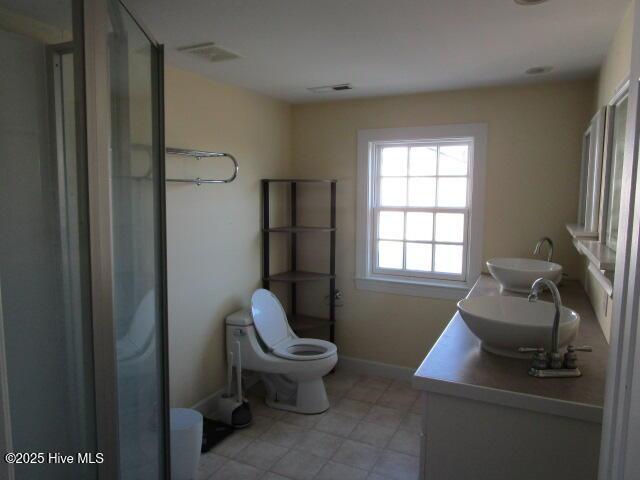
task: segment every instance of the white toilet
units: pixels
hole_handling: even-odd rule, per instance
[[[253,293],[251,303],[251,312],[243,310],[232,313],[226,319],[226,334],[227,350],[235,352],[240,344],[242,368],[260,372],[267,391],[266,402],[270,407],[307,414],[317,414],[327,410],[329,405],[322,377],[331,371],[338,360],[336,344],[318,339],[299,338],[293,332],[288,323],[285,311],[275,295],[268,290],[260,289]]]

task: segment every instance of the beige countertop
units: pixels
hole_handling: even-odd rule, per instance
[[[574,281],[565,281],[559,288],[563,304],[575,310],[581,317],[580,330],[573,344],[593,346],[593,353],[580,352],[578,362],[583,375],[578,378],[544,379],[531,377],[527,373],[531,361],[503,357],[481,350],[479,339],[471,332],[457,312],[413,376],[413,384],[415,388],[429,392],[460,397],[601,423],[607,361],[609,348],[587,297],[579,283]],[[489,275],[481,275],[467,297],[500,295],[497,282]]]

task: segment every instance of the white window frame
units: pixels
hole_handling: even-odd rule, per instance
[[[612,179],[615,156],[615,133],[614,128],[616,109],[623,101],[628,100],[629,94],[629,79],[625,79],[612,97],[607,106],[605,128],[605,136],[601,195],[599,241],[614,250],[609,243],[609,223],[610,207],[609,203],[612,184]]]
[[[600,233],[600,218],[601,190],[603,159],[604,151],[606,107],[602,107],[592,118],[588,127],[583,136],[583,148],[580,181],[580,198],[578,218],[578,225],[583,226],[586,232]]]
[[[482,242],[483,236],[487,138],[487,124],[472,124],[444,125],[420,127],[358,130],[357,222],[356,247],[356,287],[363,290],[426,297],[456,299],[463,298],[476,281],[481,272]],[[376,157],[382,145],[389,144],[442,143],[447,142],[469,143],[468,206],[450,211],[467,210],[467,225],[464,242],[467,246],[465,275],[449,275],[430,272],[426,274],[377,268],[374,256],[375,249],[373,244],[377,226],[374,209],[378,175],[376,169],[378,163]],[[434,211],[430,207],[424,211]]]

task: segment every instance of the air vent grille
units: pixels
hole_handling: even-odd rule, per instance
[[[307,90],[317,93],[323,93],[335,91],[339,91],[352,90],[353,88],[352,84],[344,83],[346,84],[329,85],[325,86],[311,87]]]
[[[206,43],[188,46],[178,48],[178,51],[203,59],[209,62],[220,62],[240,58],[240,55],[232,52],[212,42]]]

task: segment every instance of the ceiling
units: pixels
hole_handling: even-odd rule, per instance
[[[166,45],[168,63],[209,76],[219,81],[236,85],[292,102],[384,95],[586,77],[596,72],[628,4],[628,0],[551,0],[540,5],[520,6],[510,0],[159,0],[128,0],[129,4],[160,42]],[[217,63],[210,63],[176,51],[177,47],[213,41],[243,58]],[[319,94],[306,90],[311,87],[351,82],[355,90]],[[551,73],[534,77],[523,74],[528,68],[541,65],[555,66]]]

